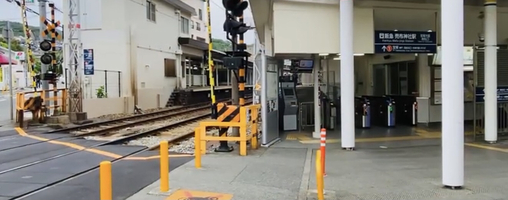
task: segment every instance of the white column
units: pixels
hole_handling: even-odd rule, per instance
[[[321,111],[319,95],[319,71],[321,67],[320,58],[317,54],[314,59],[314,68],[313,72],[314,77],[313,81],[314,89],[314,130],[313,135],[312,133],[313,138],[320,138],[321,120]]]
[[[497,9],[496,0],[485,0],[484,8],[485,10],[485,28],[485,68],[484,66],[485,71],[484,75],[485,79],[484,89],[485,95],[485,133],[484,137],[485,141],[493,143],[497,141],[497,133],[498,135],[497,126],[498,128],[497,119],[497,50]]]
[[[431,80],[431,67],[428,66],[428,58],[427,54],[418,54],[417,60],[418,68],[418,87],[419,97],[430,97],[431,95],[431,85],[429,80]]]
[[[450,187],[460,187],[464,185],[464,117],[463,70],[464,22],[464,0],[441,0],[442,26],[442,180],[444,185]]]
[[[353,37],[353,0],[340,0],[340,50],[341,70],[340,75],[341,107],[341,142],[342,148],[350,149],[355,147],[355,130],[354,121],[355,117],[354,110],[354,60]]]

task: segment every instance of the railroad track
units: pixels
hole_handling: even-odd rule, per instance
[[[151,113],[142,114],[105,121],[51,131],[52,132],[71,132],[74,137],[84,137],[93,140],[106,141],[110,144],[125,144],[141,146],[145,146],[151,149],[156,149],[162,140],[166,140],[170,143],[174,143],[192,136],[194,129],[198,124],[202,120],[210,117],[210,103],[176,108],[158,111]],[[247,104],[251,103],[249,98]],[[131,142],[138,141],[138,139],[142,142]],[[226,103],[231,101],[222,101]]]
[[[150,150],[155,150],[159,148],[160,141],[167,141],[172,145],[177,142],[183,140],[187,139],[193,136],[194,132],[194,128],[196,128],[200,121],[210,117],[210,113],[198,115],[187,118],[182,120],[169,123],[162,126],[143,131],[135,134],[130,135],[111,141],[112,143],[117,144],[126,144],[146,146]],[[253,103],[247,100],[246,105]],[[132,142],[137,141],[139,142]]]
[[[142,114],[119,118],[110,120],[102,121],[71,127],[49,131],[48,133],[69,132],[73,133],[73,135],[80,137],[86,136],[106,134],[109,132],[136,126],[152,122],[171,118],[176,117],[194,112],[202,111],[210,107],[210,103],[204,103],[202,104],[198,104],[167,109],[162,110],[149,113]],[[229,100],[224,102],[230,102]]]

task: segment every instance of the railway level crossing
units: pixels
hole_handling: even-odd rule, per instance
[[[245,117],[246,116],[240,116],[242,108],[245,104],[245,75],[246,67],[250,53],[246,52],[247,47],[244,40],[244,33],[251,29],[251,28],[244,23],[243,14],[248,7],[249,3],[247,1],[239,0],[226,0],[222,2],[226,12],[226,20],[224,23],[223,28],[227,35],[227,39],[232,43],[232,50],[225,53],[229,56],[224,58],[224,65],[234,73],[232,92],[232,98],[234,105],[219,104],[220,106],[215,102],[213,70],[210,70],[210,78],[212,106],[212,118],[217,120],[218,124],[225,122],[233,122],[231,123],[241,122],[240,118]],[[234,133],[238,134],[239,129],[237,126],[222,126],[218,125],[215,127],[220,127],[219,134],[222,137],[227,137],[227,133],[228,129],[232,128]],[[218,152],[230,152],[234,149],[228,145],[228,141],[220,141],[220,146],[215,150]],[[210,4],[209,0],[207,2],[207,10],[209,18],[208,32],[211,42]],[[213,45],[210,41],[208,53],[209,66],[213,69],[213,64],[210,51],[211,52]],[[246,154],[245,148],[242,148],[242,154]],[[246,133],[239,133],[241,135]]]

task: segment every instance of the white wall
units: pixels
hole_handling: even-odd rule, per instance
[[[104,72],[99,70],[121,71],[121,90],[122,96],[132,96],[132,89],[128,83],[131,82],[129,66],[129,53],[128,48],[129,38],[129,34],[128,30],[120,30],[88,30],[82,31],[82,35],[83,49],[93,49],[94,53],[94,63],[95,71],[94,75],[84,77],[84,92],[85,98],[95,98],[96,93],[95,91],[98,87],[106,85],[105,84]],[[117,75],[112,73],[108,73],[108,88],[112,88],[107,92],[115,94],[107,95],[117,97],[118,87],[117,80],[111,80],[113,77],[117,79]],[[113,38],[115,39],[99,40],[96,38]]]
[[[270,25],[265,24],[264,29],[264,42],[263,42],[265,49],[265,54],[268,56],[274,56],[274,34],[273,27],[269,26]]]
[[[176,86],[176,78],[168,78],[164,76],[164,58],[177,59],[175,54],[178,50],[177,38],[180,24],[175,9],[163,1],[159,0],[152,1],[156,4],[156,22],[149,21],[146,17],[146,0],[88,0],[82,1],[81,14],[82,35],[83,49],[94,49],[95,70],[116,70],[122,72],[122,81],[121,86],[122,96],[137,95],[138,105],[145,109],[155,107],[159,104],[163,106]],[[105,77],[96,75],[88,78],[92,82],[85,90],[89,98],[95,95],[95,88],[90,86],[94,85],[98,87],[96,83]],[[68,7],[66,1],[64,7]],[[65,19],[64,24],[69,20]]]
[[[329,2],[313,3],[293,1],[275,1],[273,7],[273,21],[275,53],[338,53],[340,32],[339,27],[340,15],[337,3]],[[374,30],[417,30],[421,31],[434,30],[438,32],[438,42],[440,39],[440,4],[432,4],[396,3],[390,2],[390,6],[384,5],[388,2],[379,2],[370,4],[362,3],[362,7],[355,7],[354,14],[354,37],[355,53],[373,53]],[[479,43],[478,39],[478,35],[483,32],[483,22],[479,17],[480,13],[484,8],[481,6],[476,7],[466,6],[464,11],[465,27],[464,34],[465,44]],[[504,44],[508,43],[508,26],[504,26],[504,21],[498,20],[498,40],[500,44]],[[500,7],[498,10],[498,19],[502,19],[508,18],[508,8]],[[264,44],[268,43],[265,39]]]
[[[83,99],[83,110],[87,110],[87,118],[93,118],[105,115],[121,113],[133,113],[134,109],[134,101],[133,97],[119,97],[115,98],[111,98],[89,99]],[[107,106],[97,106],[99,105],[109,105]]]
[[[338,5],[321,4],[311,3],[279,2],[274,2],[273,14],[274,36],[274,49],[275,53],[339,53],[339,36],[339,9]],[[373,12],[372,8],[355,8],[354,13],[354,47],[355,53],[372,53],[374,48],[372,44],[374,39],[373,20]]]
[[[194,23],[195,27],[190,29],[190,34],[194,36],[193,39],[197,39],[197,37],[203,38],[206,40],[207,44],[209,40],[207,32],[207,14],[205,4],[206,3],[202,1],[204,0],[185,0],[184,2],[189,5],[196,9],[196,15],[191,17],[191,19]],[[196,22],[200,24],[201,30],[197,30],[196,26]],[[199,11],[201,8],[202,16],[203,14],[202,19],[199,19]]]
[[[126,9],[128,14],[125,20],[129,21],[132,29],[131,36],[132,47],[136,48],[135,52],[131,51],[131,56],[136,58],[133,62],[131,67],[136,73],[136,87],[138,91],[138,100],[137,104],[144,109],[155,108],[158,101],[165,103],[176,86],[176,78],[169,78],[164,76],[164,58],[176,59],[175,53],[178,49],[178,42],[177,44],[178,33],[179,19],[176,13],[176,9],[161,1],[155,1],[157,10],[156,17],[156,22],[151,22],[146,19],[145,6],[145,0],[130,0],[126,2]]]

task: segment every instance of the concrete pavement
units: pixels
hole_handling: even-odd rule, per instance
[[[507,162],[508,154],[503,152],[465,146],[466,162],[466,189],[454,191],[442,188],[441,179],[441,148],[439,139],[411,141],[373,142],[360,144],[357,151],[352,152],[342,150],[339,143],[327,145],[326,173],[325,182],[326,199],[356,200],[385,199],[410,199],[431,200],[440,199],[475,200],[480,199],[485,200],[506,199],[508,192],[506,185],[508,178],[502,175],[508,173]],[[316,199],[315,189],[314,158],[316,144],[303,144],[297,141],[284,141],[269,148],[254,151],[246,157],[240,157],[237,153],[225,154],[208,154],[203,157],[203,169],[196,169],[192,161],[170,172],[170,182],[171,192],[166,194],[158,193],[158,181],[132,196],[127,200],[175,200],[193,197],[216,197],[220,200],[243,200],[262,199],[266,200],[295,199]]]

